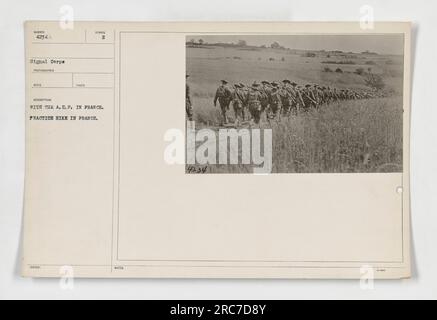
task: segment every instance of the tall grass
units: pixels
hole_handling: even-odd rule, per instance
[[[320,109],[283,119],[279,122],[263,122],[260,128],[273,128],[273,173],[305,173],[390,172],[402,172],[402,97],[397,97],[376,99],[349,101],[324,106]],[[197,97],[195,101],[195,118],[197,127],[219,128],[220,118],[219,108],[212,107],[210,99]],[[249,173],[253,171],[250,165],[218,165],[208,167],[208,173],[228,172],[233,173]]]

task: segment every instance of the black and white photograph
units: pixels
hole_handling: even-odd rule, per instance
[[[260,137],[259,155],[264,161],[271,160],[271,165],[265,173],[370,173],[403,171],[403,113],[404,39],[403,34],[303,35],[195,35],[186,37],[186,118],[192,132],[202,132],[201,137],[195,137],[195,153],[187,163],[185,173],[253,173],[253,168],[261,164],[250,157],[250,149],[247,158],[243,153],[248,148],[253,147],[254,137]],[[223,156],[218,150],[232,153]],[[205,129],[211,130],[211,134],[205,134]],[[219,146],[224,141],[226,146]]]

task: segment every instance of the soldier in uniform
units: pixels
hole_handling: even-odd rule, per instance
[[[193,112],[192,103],[191,99],[190,88],[187,82],[189,76],[187,73],[186,78],[186,114],[187,118],[189,121],[193,121]]]
[[[243,107],[244,95],[242,90],[240,84],[236,83],[238,84],[234,84],[234,89],[232,92],[232,105],[234,110],[235,116],[235,124],[238,124],[240,118],[244,121],[245,114],[244,113]]]
[[[339,101],[340,97],[339,98],[339,94],[336,88],[334,88],[332,93],[333,101],[335,102]]]
[[[303,90],[302,99],[303,97],[304,105],[304,111],[308,112],[310,108],[315,106],[316,105],[316,101],[312,91],[310,88],[311,88],[311,84],[307,84]]]
[[[248,87],[243,83],[241,82],[239,83],[240,87],[240,92],[243,99],[242,100],[242,109],[243,121],[248,120],[250,120],[250,114],[246,101],[248,91]]]
[[[223,119],[223,124],[227,124],[228,122],[227,111],[229,110],[229,106],[232,99],[232,93],[228,86],[227,85],[228,82],[225,80],[221,80],[221,84],[216,91],[216,93],[214,99],[214,106],[216,106],[218,101],[220,105],[221,110]]]
[[[340,96],[342,100],[348,100],[348,92],[346,90],[342,89],[341,90]]]
[[[303,108],[304,103],[302,97],[300,90],[297,89],[297,83],[293,82],[292,81],[290,88],[291,89],[290,92],[292,96],[291,106],[291,110],[296,116],[299,112],[299,109]]]
[[[319,85],[315,85],[315,90],[317,101],[317,108],[321,108],[320,107],[323,103],[323,98],[324,94],[322,89]]]
[[[264,80],[261,82],[260,91],[262,96],[261,97],[261,102],[260,100],[261,106],[261,113],[266,113],[266,117],[267,116],[269,103],[269,98],[271,90],[270,83],[270,82]]]
[[[321,104],[321,100],[322,96],[320,90],[319,91],[319,86],[316,84],[315,84],[311,87],[311,91],[314,98],[315,102],[313,105],[314,108],[317,109],[318,109]]]
[[[271,90],[269,100],[269,104],[271,112],[271,114],[270,118],[273,119],[280,120],[281,106],[281,98],[280,94],[279,85],[277,82],[273,82],[272,85],[273,86]]]
[[[256,124],[259,124],[261,115],[261,103],[262,95],[259,89],[259,84],[255,81],[252,85],[247,94],[246,100],[246,104],[248,107],[253,119]]]
[[[284,116],[288,116],[290,112],[291,108],[291,106],[292,98],[289,87],[290,81],[286,79],[281,82],[283,83],[282,87],[279,92],[281,99],[282,111],[282,115]]]

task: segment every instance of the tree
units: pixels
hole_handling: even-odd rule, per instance
[[[271,48],[276,49],[280,48],[281,47],[279,43],[275,41],[275,43],[274,41],[271,45]]]
[[[199,39],[198,42],[201,46],[204,42],[203,39]]]
[[[236,45],[243,47],[247,46],[247,42],[244,40],[238,40],[238,44]]]

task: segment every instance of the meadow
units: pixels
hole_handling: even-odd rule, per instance
[[[249,84],[256,80],[278,81],[289,79],[300,84],[314,83],[342,88],[370,89],[366,87],[364,77],[355,72],[359,67],[381,76],[386,84],[384,89],[387,93],[385,98],[345,101],[324,106],[320,109],[283,119],[279,122],[268,122],[265,118],[260,127],[273,129],[273,173],[293,173],[402,172],[402,57],[380,55],[319,53],[314,57],[307,57],[305,52],[272,49],[246,50],[235,48],[212,47],[210,48],[187,48],[187,71],[190,75],[189,83],[191,88],[196,128],[220,128],[220,109],[213,106],[213,97],[220,79],[227,79],[230,83],[239,82]],[[248,165],[216,165],[208,166],[207,173],[250,173],[253,169]],[[327,66],[333,69],[341,68],[342,72],[324,72]]]

